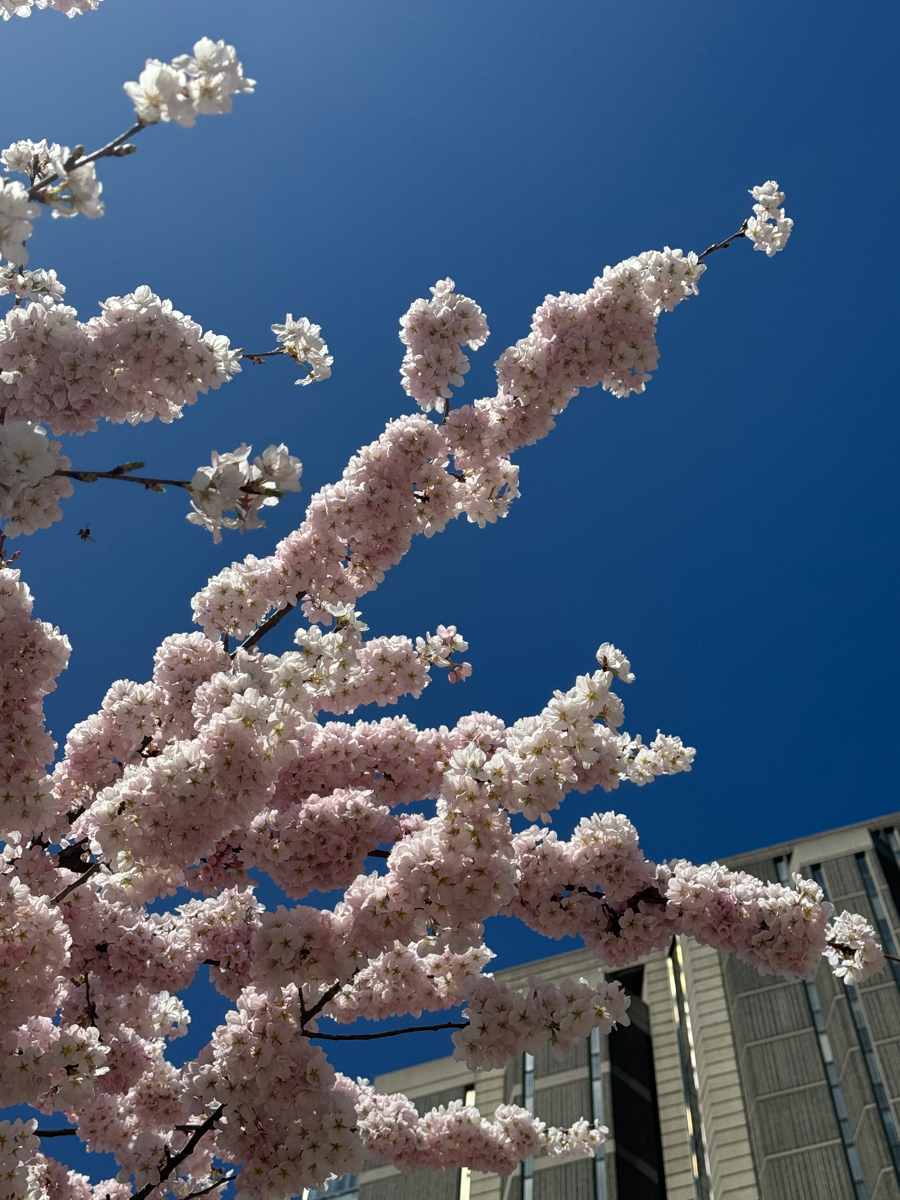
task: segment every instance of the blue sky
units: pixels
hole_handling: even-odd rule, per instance
[[[56,268],[83,320],[106,298],[146,284],[204,325],[253,350],[271,345],[270,325],[289,311],[320,323],[336,361],[332,380],[296,389],[289,364],[275,361],[206,396],[174,426],[106,427],[66,447],[76,468],[103,469],[139,457],[158,475],[188,477],[211,451],[282,440],[304,461],[304,492],[273,510],[267,530],[213,542],[186,521],[183,495],[80,484],[61,524],[16,544],[40,617],[60,625],[73,641],[72,663],[46,707],[56,739],[96,708],[114,678],[148,679],[155,647],[167,633],[191,629],[189,599],[211,573],[247,553],[265,554],[302,519],[305,495],[338,476],[349,455],[410,406],[399,384],[398,316],[446,274],[485,309],[493,334],[473,360],[461,401],[492,392],[494,359],[527,330],[531,313],[547,292],[584,290],[607,263],[666,244],[699,251],[735,230],[750,210],[749,186],[776,178],[796,228],[788,249],[770,261],[743,242],[712,258],[699,295],[660,320],[661,366],[644,396],[621,402],[598,390],[581,393],[546,440],[517,454],[522,494],[506,520],[484,530],[460,522],[414,550],[360,606],[373,634],[420,633],[454,622],[469,641],[474,677],[452,688],[440,679],[404,711],[423,726],[487,708],[507,720],[538,712],[552,692],[593,667],[596,646],[608,639],[629,653],[638,681],[624,692],[627,729],[652,737],[659,726],[699,748],[694,772],[644,788],[570,799],[555,823],[564,834],[587,812],[614,806],[632,816],[651,857],[720,857],[895,810],[897,644],[895,282],[890,254],[897,189],[893,134],[896,6],[875,0],[858,21],[833,0],[760,12],[720,1],[460,0],[452,6],[403,0],[153,0],[105,0],[98,12],[70,21],[50,11],[4,24],[3,145],[25,136],[98,146],[132,123],[122,81],[136,78],[147,56],[170,59],[205,34],[232,42],[259,89],[227,115],[142,132],[137,155],[99,165],[108,213],[101,221],[38,221],[29,265]],[[331,1057],[348,1071],[369,1073],[448,1051],[443,1040],[406,1038]],[[504,966],[558,949],[500,919],[488,935]],[[97,542],[76,537],[89,523]]]

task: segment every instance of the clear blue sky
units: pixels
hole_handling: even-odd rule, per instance
[[[4,57],[3,145],[25,136],[98,146],[132,121],[123,88],[150,55],[168,60],[205,34],[232,42],[259,88],[229,115],[145,131],[133,158],[100,164],[108,215],[97,221],[38,221],[30,265],[56,268],[83,320],[101,299],[147,284],[204,325],[251,349],[265,348],[287,310],[320,323],[336,361],[331,381],[300,390],[286,362],[253,368],[169,426],[107,427],[67,448],[76,467],[102,469],[139,457],[158,475],[187,477],[215,449],[284,440],[305,463],[304,492],[274,510],[267,529],[220,545],[186,522],[184,495],[80,484],[61,524],[17,544],[39,616],[60,625],[73,641],[72,664],[46,707],[56,738],[97,707],[113,678],[148,679],[153,650],[167,633],[191,629],[189,598],[213,571],[249,552],[263,555],[303,517],[303,497],[338,476],[348,456],[410,405],[399,383],[398,316],[446,274],[485,308],[493,335],[474,359],[461,400],[491,393],[495,357],[528,329],[530,314],[547,292],[584,290],[607,263],[666,244],[698,251],[735,230],[750,209],[749,186],[777,178],[796,228],[788,249],[771,261],[741,242],[712,258],[699,295],[660,320],[661,365],[645,396],[621,402],[598,390],[581,393],[548,439],[518,454],[522,494],[506,520],[483,531],[462,522],[414,549],[361,608],[373,634],[420,633],[454,622],[469,640],[474,677],[453,689],[441,679],[405,711],[419,724],[452,723],[466,711],[488,709],[508,720],[538,712],[552,692],[593,666],[596,646],[608,638],[630,655],[638,681],[624,692],[628,730],[653,737],[658,726],[699,748],[691,775],[569,800],[555,823],[563,835],[587,812],[614,806],[634,818],[651,857],[719,857],[896,809],[897,416],[895,304],[895,4],[874,0],[859,17],[833,0],[760,11],[720,0],[560,0],[460,0],[452,5],[395,0],[104,0],[99,11],[71,21],[52,11],[0,25]],[[349,1071],[370,1073],[447,1051],[444,1041],[408,1038],[332,1058]],[[488,936],[503,966],[555,950],[508,921],[494,921]],[[82,543],[75,530],[88,523],[97,542]]]

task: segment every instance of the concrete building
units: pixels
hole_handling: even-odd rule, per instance
[[[584,1039],[564,1062],[554,1060],[546,1047],[499,1070],[470,1072],[450,1057],[381,1076],[375,1082],[380,1090],[406,1092],[420,1112],[455,1099],[468,1100],[489,1116],[499,1103],[521,1103],[550,1125],[567,1125],[582,1116],[598,1117],[611,1131],[601,1157],[562,1162],[544,1157],[529,1161],[511,1178],[462,1171],[403,1174],[378,1162],[367,1162],[361,1175],[331,1182],[328,1200],[654,1200],[900,1200],[900,963],[893,963],[860,987],[844,986],[824,963],[805,982],[760,975],[731,956],[677,937],[668,952],[656,951],[625,970],[604,972],[590,952],[576,951],[496,973],[512,987],[526,986],[529,979],[618,978],[632,994],[631,1025],[606,1037]],[[888,954],[900,943],[900,812],[889,816],[731,858],[727,864],[767,879],[787,881],[794,870],[816,878],[837,908],[861,912],[876,926]]]

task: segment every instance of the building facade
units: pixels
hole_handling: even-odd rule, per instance
[[[359,1175],[331,1181],[328,1200],[617,1200],[900,1200],[900,963],[893,963],[859,987],[843,985],[824,962],[806,981],[761,975],[732,956],[681,938],[626,969],[605,972],[591,952],[576,951],[496,973],[511,987],[526,987],[530,979],[616,978],[631,992],[630,1026],[578,1042],[568,1058],[557,1062],[546,1047],[499,1070],[471,1072],[451,1057],[384,1075],[374,1081],[380,1091],[406,1093],[421,1112],[459,1098],[490,1117],[500,1103],[520,1103],[550,1125],[565,1126],[582,1117],[599,1118],[611,1131],[599,1158],[559,1161],[548,1157],[529,1160],[511,1177],[457,1171],[404,1173],[372,1160]],[[789,881],[792,871],[816,878],[836,908],[860,912],[875,926],[889,955],[900,945],[900,812],[886,817],[728,859],[726,864],[766,879]]]

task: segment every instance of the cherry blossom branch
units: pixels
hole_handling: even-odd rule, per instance
[[[196,1200],[196,1198],[206,1195],[213,1190],[226,1184],[237,1177],[237,1172],[233,1172],[227,1175],[223,1175],[220,1179],[202,1189],[188,1194],[183,1200]]]
[[[79,877],[51,899],[51,904],[57,905],[73,891],[84,883],[104,865],[103,860],[96,860]]]
[[[211,1130],[223,1113],[225,1106],[221,1105],[201,1125],[197,1127],[181,1151],[172,1156],[166,1150],[166,1163],[160,1170],[158,1183],[148,1182],[134,1194],[133,1200],[144,1200],[188,1158],[193,1153],[202,1137]]]
[[[67,172],[71,172],[99,159],[107,156],[123,157],[135,151],[137,147],[126,147],[122,144],[146,127],[147,123],[139,116],[137,122],[129,129],[99,149],[84,156],[83,151],[78,154],[73,153],[64,165]],[[28,197],[41,203],[45,203],[40,193],[60,178],[59,174],[55,172],[48,176],[35,180],[28,192]]]
[[[240,359],[246,359],[255,365],[265,365],[264,360],[269,357],[281,355],[290,357],[299,366],[303,367],[310,379],[315,379],[315,374],[308,364],[298,357],[296,353],[292,353],[290,347],[282,346],[270,351],[257,353],[242,351],[240,355]]]
[[[698,261],[701,261],[714,252],[721,249],[729,247],[732,241],[746,236],[746,231],[749,219],[749,217],[742,225],[738,231],[723,241],[712,245],[706,249],[703,253],[698,255]]]
[[[261,626],[230,654],[233,659],[239,650],[248,650],[258,643],[260,639],[283,620],[300,602],[307,593],[303,592],[298,595],[297,600],[284,606],[271,615]]]
[[[178,486],[190,491],[190,481],[136,476],[125,473],[125,467],[117,467],[110,471],[83,471],[61,470],[55,471],[54,475],[75,479],[80,482],[91,483],[101,479],[108,479],[141,484],[149,490],[160,491],[164,486]],[[125,464],[133,469],[137,469],[135,464]]]
[[[177,486],[191,492],[193,487],[190,481],[162,478],[135,476],[126,472],[144,465],[143,463],[132,463],[114,468],[110,471],[84,471],[62,470],[54,471],[54,475],[75,479],[80,482],[91,483],[104,479],[142,484],[147,490],[162,492],[165,486]],[[246,494],[260,494],[255,481],[241,486],[240,491]],[[264,495],[281,497],[283,494],[276,489],[266,489]]]
[[[263,360],[266,358],[279,355],[284,355],[288,352],[285,347],[280,347],[266,352],[253,353],[253,352],[242,351],[240,357],[245,358],[257,365],[264,365]]]
[[[41,1138],[50,1138],[64,1136],[76,1136],[77,1130],[73,1128],[44,1130],[39,1128],[34,1131],[35,1135]]]
[[[468,1023],[451,1022],[427,1026],[418,1026],[373,1033],[340,1035],[342,1034],[310,1033],[305,1034],[310,1040],[319,1039],[343,1041],[350,1040],[372,1040],[401,1035],[414,1032],[437,1031],[448,1029],[462,1030],[468,1028]]]
[[[316,1017],[332,999],[336,996],[343,986],[343,983],[338,982],[328,989],[310,1010],[306,1011],[301,998],[301,1005],[302,1027],[305,1027],[306,1023]]]

